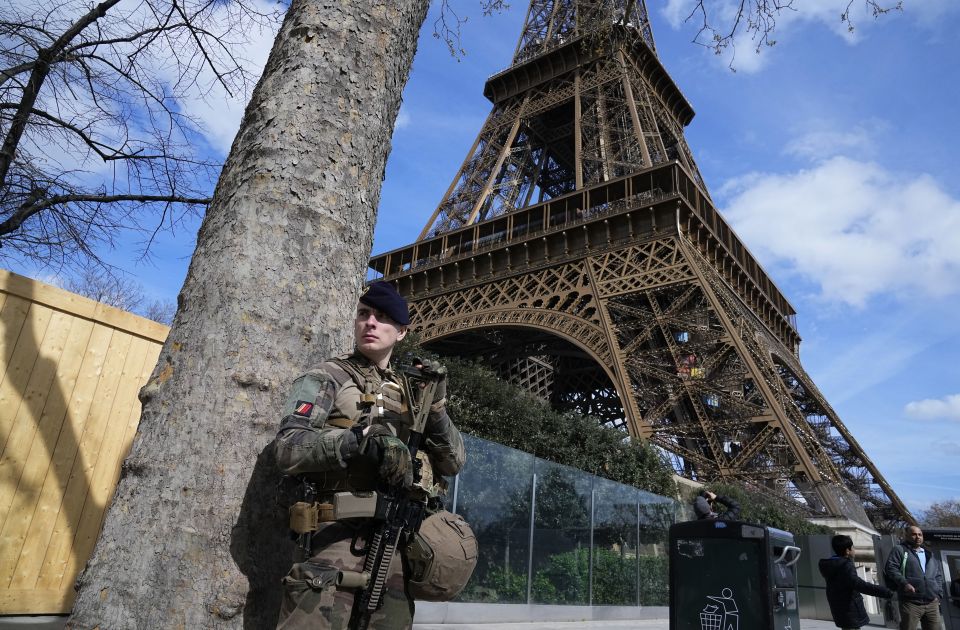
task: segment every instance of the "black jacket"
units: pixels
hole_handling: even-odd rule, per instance
[[[869,617],[865,609],[862,593],[887,598],[893,596],[893,591],[885,587],[864,581],[857,574],[853,561],[846,557],[833,556],[819,560],[819,571],[826,580],[826,594],[835,625],[841,628],[859,628],[869,623]]]
[[[891,588],[895,587],[901,599],[922,602],[929,602],[943,597],[943,585],[944,581],[940,564],[929,549],[925,549],[926,561],[926,566],[921,568],[918,554],[903,543],[894,547],[889,556],[884,569],[884,577]],[[905,593],[904,588],[907,583],[913,585],[915,593]],[[908,555],[905,570],[902,571],[904,554]]]
[[[699,495],[695,498],[693,506],[697,520],[708,519],[738,520],[741,508],[738,502],[731,498],[718,495],[713,501],[722,505],[727,509],[722,515],[714,511],[710,503],[705,497]]]

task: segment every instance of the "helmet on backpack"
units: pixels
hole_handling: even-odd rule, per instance
[[[406,555],[410,570],[409,595],[418,600],[443,602],[452,600],[466,585],[477,563],[477,542],[472,528],[461,516],[442,510],[424,520],[418,532],[412,536],[406,548]]]

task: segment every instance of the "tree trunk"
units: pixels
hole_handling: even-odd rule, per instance
[[[275,505],[276,472],[271,445],[288,384],[307,365],[350,347],[350,321],[366,268],[391,134],[429,0],[327,2],[293,0],[259,83],[250,102],[203,223],[172,328],[151,379],[141,392],[143,411],[138,432],[92,559],[82,575],[69,628],[270,628],[275,623],[280,597],[279,581],[292,559],[283,510]]]

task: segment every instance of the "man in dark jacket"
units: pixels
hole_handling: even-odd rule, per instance
[[[741,508],[738,502],[728,497],[718,495],[710,491],[704,489],[699,492],[693,503],[693,509],[698,520],[709,519],[738,520]],[[720,515],[716,510],[717,503],[723,505],[726,510]]]
[[[929,550],[923,548],[923,532],[918,526],[909,526],[907,530],[905,540],[891,551],[885,566],[884,575],[890,587],[896,586],[899,598],[900,630],[915,630],[919,621],[923,630],[941,630],[943,626],[939,608],[940,600],[943,596],[943,585],[944,581],[940,564]]]
[[[869,623],[869,619],[861,593],[887,598],[891,598],[894,592],[883,586],[866,582],[858,576],[853,562],[854,552],[852,539],[844,534],[832,537],[831,544],[835,556],[819,560],[819,570],[826,581],[826,593],[832,616],[836,626],[848,630],[857,629]]]

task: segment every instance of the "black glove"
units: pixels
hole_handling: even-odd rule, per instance
[[[359,446],[362,439],[362,428],[358,426],[354,426],[351,430],[344,431],[341,437],[339,448],[340,457],[343,462],[347,462],[351,460],[359,454],[360,450]]]
[[[438,412],[442,410],[445,404],[447,389],[447,369],[437,361],[414,358],[413,365],[419,369],[426,376],[439,379],[438,380],[431,406],[431,412]]]
[[[396,437],[384,425],[371,425],[367,434],[364,438],[361,447],[364,456],[376,461],[379,465],[378,472],[380,478],[390,485],[402,485],[409,488],[413,482],[413,469],[409,449],[403,441]]]

